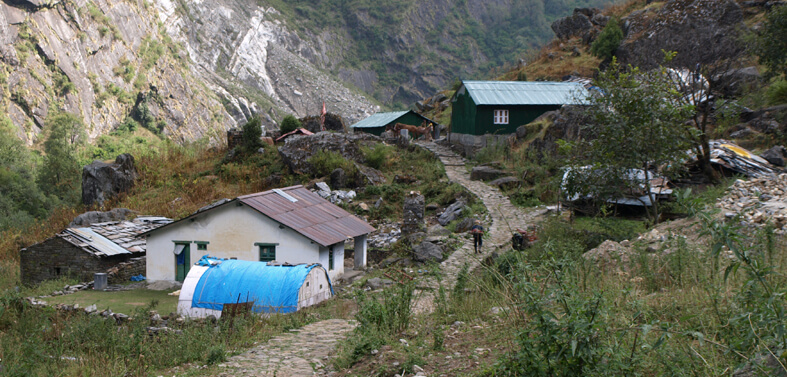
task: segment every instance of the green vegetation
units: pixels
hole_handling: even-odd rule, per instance
[[[615,52],[623,39],[623,32],[619,25],[618,20],[614,18],[611,18],[596,40],[592,43],[590,51],[593,55],[602,59],[608,59],[613,57]]]
[[[587,112],[592,120],[592,125],[585,125],[585,131],[594,133],[594,140],[579,140],[571,145],[570,160],[567,165],[572,167],[565,184],[567,196],[592,194],[599,200],[619,198],[642,187],[651,204],[648,214],[652,221],[657,221],[661,210],[651,188],[651,179],[644,174],[640,175],[632,174],[635,169],[643,169],[650,164],[661,166],[681,159],[692,146],[685,137],[688,129],[676,126],[686,123],[694,109],[682,101],[683,94],[675,90],[665,67],[645,73],[631,67],[624,73],[614,59],[609,69],[601,73],[596,83],[607,95],[601,96],[592,96]],[[590,166],[591,171],[583,170],[582,166]]]
[[[242,132],[243,130],[242,147],[243,151],[247,154],[256,153],[263,145],[261,138],[262,134],[262,130],[259,117],[254,117],[242,126]]]
[[[759,58],[760,63],[764,65],[774,74],[783,74],[787,75],[787,7],[781,6],[775,6],[766,14],[766,19],[756,38],[753,47],[753,51]]]
[[[126,291],[110,292],[87,290],[81,291],[71,294],[51,297],[46,299],[49,304],[56,304],[79,305],[80,308],[85,308],[91,305],[95,305],[98,311],[109,309],[116,313],[132,313],[138,309],[146,307],[152,302],[157,302],[156,309],[164,314],[173,313],[177,312],[177,308],[178,296],[169,295],[169,291],[157,291],[142,289],[135,289]]]
[[[300,121],[292,115],[289,114],[283,118],[280,124],[280,130],[282,134],[286,133],[291,132],[301,127]]]
[[[86,137],[81,119],[70,113],[59,113],[51,111],[46,119],[47,137],[44,143],[44,163],[39,174],[37,183],[44,193],[51,195],[68,204],[76,204],[80,202],[81,194],[81,166],[78,159],[77,152],[80,147],[84,145]]]

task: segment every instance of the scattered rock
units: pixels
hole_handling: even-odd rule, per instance
[[[431,237],[434,236],[448,236],[452,233],[448,229],[438,224],[435,224],[427,229],[427,235]]]
[[[106,212],[94,211],[87,212],[79,215],[69,224],[69,227],[85,226],[98,223],[117,221],[123,221],[133,214],[131,210],[124,208],[116,208]]]
[[[470,230],[474,223],[474,219],[470,218],[466,218],[456,224],[455,229],[455,233],[464,233]]]

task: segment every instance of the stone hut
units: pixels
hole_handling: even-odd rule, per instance
[[[27,285],[33,285],[43,281],[68,276],[84,281],[92,281],[94,273],[109,272],[119,276],[117,267],[121,265],[123,272],[136,270],[126,265],[145,262],[137,262],[146,254],[146,240],[135,236],[173,221],[169,218],[146,216],[129,221],[116,221],[93,224],[88,226],[67,228],[53,237],[20,251],[20,269],[22,282]]]

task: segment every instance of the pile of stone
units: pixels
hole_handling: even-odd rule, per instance
[[[367,241],[370,248],[388,248],[398,241],[402,236],[402,232],[399,223],[387,223],[389,224],[377,225],[377,231],[370,235]]]
[[[357,196],[356,192],[352,190],[348,191],[340,190],[331,190],[328,184],[324,182],[317,182],[316,185],[316,189],[311,191],[316,193],[321,197],[328,200],[333,204],[340,204],[346,202],[351,203],[353,199]]]
[[[740,217],[744,225],[755,227],[760,227],[771,223],[779,234],[787,234],[787,174],[781,174],[777,176],[753,179],[748,181],[738,180],[730,187],[724,197],[718,200],[717,205],[724,213],[725,217],[729,218]]]

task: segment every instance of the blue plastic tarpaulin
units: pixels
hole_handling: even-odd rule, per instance
[[[234,260],[226,260],[205,256],[195,264],[209,267],[200,278],[195,289],[192,300],[192,307],[211,309],[221,311],[224,304],[233,304],[254,301],[252,311],[259,313],[288,313],[295,312],[298,308],[298,294],[308,274],[316,265],[269,266],[264,262],[258,262]]]

